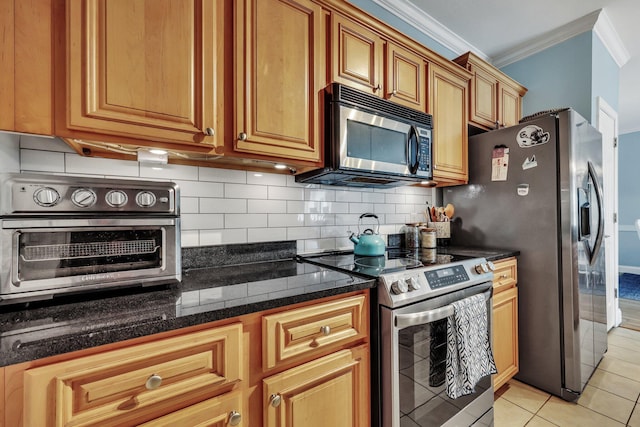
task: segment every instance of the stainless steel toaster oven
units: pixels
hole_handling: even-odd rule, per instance
[[[2,174],[0,180],[0,304],[45,299],[61,294],[136,285],[146,286],[180,281],[181,275],[179,199],[178,187],[174,183],[133,180],[115,180],[96,178],[31,174]]]

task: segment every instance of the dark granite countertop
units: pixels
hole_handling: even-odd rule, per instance
[[[0,366],[4,366],[111,343],[182,328],[358,290],[375,287],[375,281],[357,277],[305,263],[295,261],[295,241],[292,246],[286,245],[279,248],[255,246],[249,253],[240,254],[235,246],[212,249],[195,249],[185,256],[183,249],[183,275],[181,284],[147,288],[130,288],[81,297],[68,297],[52,302],[0,307]],[[215,258],[220,266],[206,267]],[[241,261],[250,261],[243,264],[235,264]]]
[[[501,259],[512,257],[520,255],[520,251],[516,250],[500,248],[487,248],[477,247],[455,246],[450,246],[446,247],[438,247],[438,253],[466,256],[486,258],[487,261],[497,261]]]

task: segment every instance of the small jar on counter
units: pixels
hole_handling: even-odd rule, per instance
[[[405,248],[409,250],[415,250],[420,249],[420,230],[419,232],[420,224],[418,223],[408,223],[403,226],[400,231],[404,233],[405,239]]]
[[[436,235],[436,230],[432,228],[422,227],[420,229],[420,241],[421,247],[425,249],[429,249],[436,248],[436,242],[437,244]]]

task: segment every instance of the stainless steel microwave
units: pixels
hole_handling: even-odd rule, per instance
[[[325,167],[296,175],[296,182],[365,187],[392,187],[425,181],[432,183],[432,115],[406,107],[334,82],[326,89],[325,130],[326,139],[325,152]]]

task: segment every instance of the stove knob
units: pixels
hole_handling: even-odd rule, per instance
[[[476,272],[476,273],[481,274],[488,273],[489,271],[489,269],[486,263],[480,263],[482,264],[478,264],[474,267]]]
[[[60,196],[57,190],[53,188],[49,187],[43,187],[37,189],[34,194],[33,197],[36,204],[43,207],[50,207],[56,205],[60,200]]]
[[[107,193],[105,197],[106,201],[110,206],[115,207],[120,207],[126,204],[128,200],[126,193],[120,190],[112,190]]]
[[[495,271],[495,264],[493,262],[489,261],[487,261],[487,264],[488,268],[491,272]]]
[[[415,277],[409,277],[406,281],[408,288],[409,291],[413,291],[417,290],[421,288],[419,283],[418,282]]]
[[[86,188],[81,188],[76,190],[72,194],[71,199],[74,204],[78,207],[83,208],[88,208],[93,206],[96,202],[97,198],[96,194],[93,190]]]
[[[398,281],[394,281],[391,286],[391,292],[394,294],[398,295],[404,293],[408,291],[408,287],[406,282],[404,280],[400,280]]]
[[[154,193],[147,191],[142,191],[137,194],[136,199],[136,203],[141,207],[151,207],[155,205],[156,201],[156,197]]]

